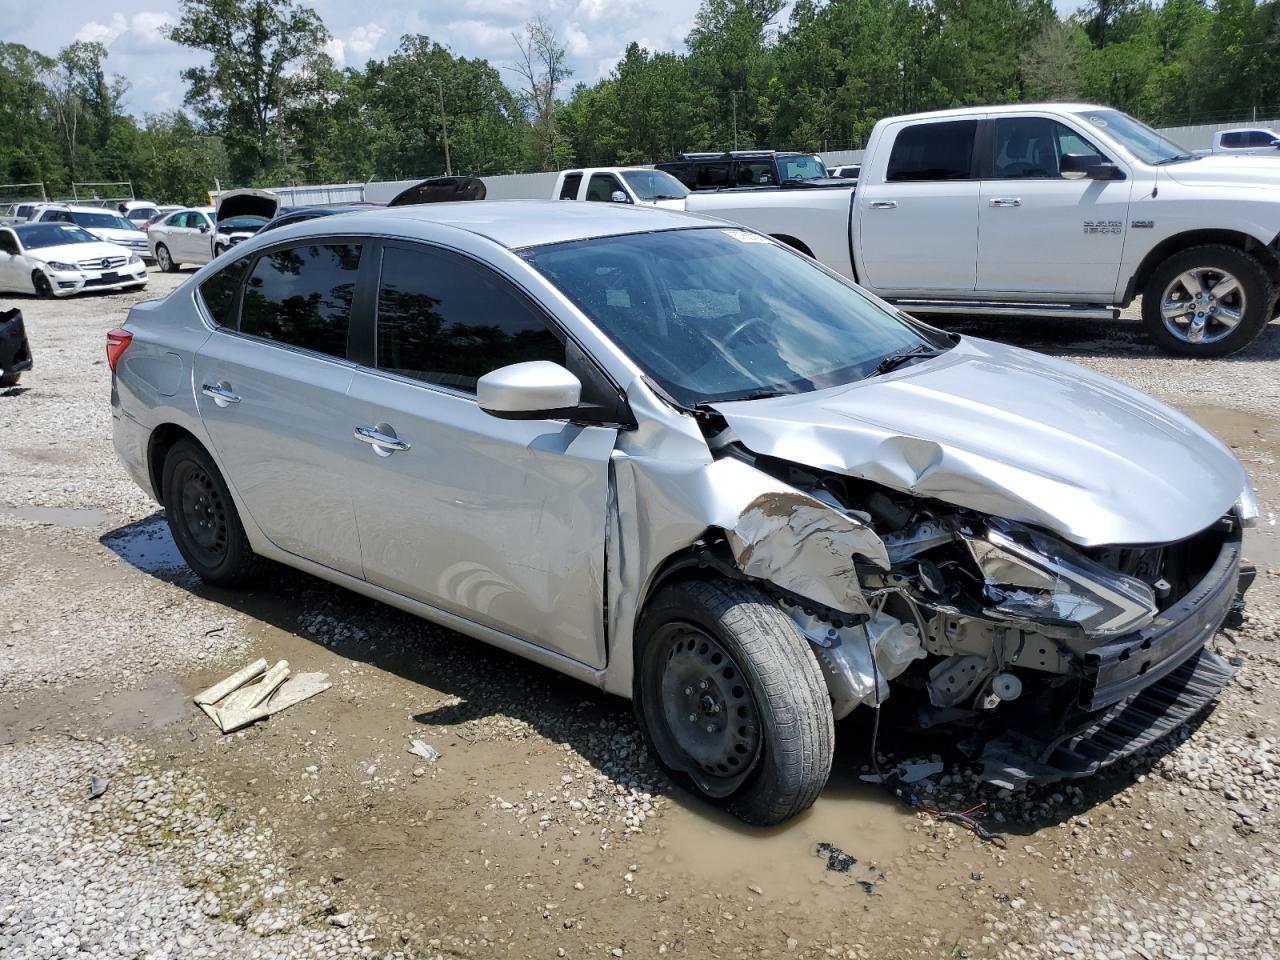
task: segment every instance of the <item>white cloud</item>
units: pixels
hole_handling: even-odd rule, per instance
[[[353,54],[366,58],[372,55],[387,32],[386,28],[376,23],[372,22],[355,28],[347,38],[346,44]]]
[[[127,18],[121,12],[116,12],[112,16],[110,25],[95,21],[86,22],[74,36],[74,41],[95,42],[109,44],[123,34],[128,28]]]

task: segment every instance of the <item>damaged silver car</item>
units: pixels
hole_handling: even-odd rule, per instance
[[[895,310],[795,251],[749,231],[670,211],[587,204],[491,202],[354,211],[262,233],[200,271],[165,299],[139,304],[108,338],[115,446],[131,475],[162,503],[183,557],[209,583],[241,584],[269,557],[435,621],[631,699],[654,754],[673,775],[753,824],[779,823],[811,805],[831,772],[835,722],[860,708],[891,709],[900,721],[945,732],[984,760],[987,779],[1011,786],[1087,775],[1149,743],[1201,710],[1230,678],[1230,667],[1205,644],[1234,613],[1252,573],[1241,557],[1242,533],[1257,513],[1245,470],[1227,447],[1186,417],[1130,388],[1066,362],[933,329]]]

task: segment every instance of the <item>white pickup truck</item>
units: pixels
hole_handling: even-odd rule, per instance
[[[643,167],[597,167],[566,170],[559,173],[552,195],[554,199],[628,203],[684,209],[685,199],[690,192],[679,180],[665,172]]]
[[[884,119],[872,131],[855,189],[690,194],[685,209],[734,221],[780,239],[912,314],[976,313],[1111,319],[1140,294],[1145,330],[1162,349],[1203,358],[1228,354],[1251,342],[1274,315],[1280,272],[1280,163],[1251,156],[1196,157],[1131,117],[1110,108],[1070,104],[1020,105],[943,111]]]
[[[1240,128],[1215,132],[1210,153],[1258,155],[1274,157],[1280,157],[1280,134],[1273,130],[1265,128]]]

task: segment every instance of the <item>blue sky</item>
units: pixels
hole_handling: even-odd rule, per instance
[[[340,65],[361,65],[370,58],[385,58],[405,33],[424,33],[462,56],[483,57],[500,67],[513,63],[515,47],[510,34],[539,12],[556,28],[568,52],[575,80],[593,81],[608,73],[631,40],[660,51],[682,48],[697,7],[696,0],[381,0],[377,5],[318,0],[312,3],[333,36],[329,52]],[[202,55],[164,40],[162,29],[175,20],[176,4],[103,0],[63,0],[48,8],[25,0],[0,0],[0,37],[52,54],[75,39],[99,40],[108,46],[110,69],[131,82],[125,108],[137,115],[181,107],[184,89],[178,73]],[[1057,1],[1060,8],[1073,9],[1077,3]],[[504,79],[513,84],[514,76],[504,70]]]

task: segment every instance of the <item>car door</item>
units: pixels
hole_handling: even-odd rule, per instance
[[[26,260],[22,255],[15,233],[8,229],[0,229],[0,290],[26,292],[32,288],[28,278],[29,268]]]
[[[992,117],[990,149],[981,184],[977,291],[982,294],[1068,295],[1109,300],[1114,296],[1127,226],[1132,180],[1067,179],[1059,172],[1062,155],[1084,155],[1095,163],[1112,162],[1082,133],[1049,116]]]
[[[359,240],[317,240],[271,249],[258,256],[238,259],[202,283],[200,294],[211,319],[220,324],[198,352],[194,366],[194,384],[199,411],[229,484],[235,489],[255,523],[277,548],[353,576],[362,576],[353,500],[355,456],[348,424],[352,416],[346,395],[354,366],[346,359],[349,326],[363,248]]]
[[[908,123],[887,130],[881,142],[891,141],[886,165],[871,178],[864,170],[857,187],[860,279],[880,294],[903,295],[933,292],[968,293],[974,289],[976,274],[979,184],[975,176],[974,163],[978,119]]]
[[[167,247],[174,262],[179,263],[185,262],[186,247],[188,230],[186,227],[188,211],[180,211],[166,218],[160,227],[154,239],[156,246],[163,244]]]
[[[196,264],[207,264],[212,258],[212,247],[213,233],[211,221],[203,211],[188,211],[182,223],[181,238],[182,262]]]
[[[425,245],[396,243],[384,247],[376,306],[376,330],[367,368],[355,372],[349,392],[361,415],[340,425],[360,467],[351,474],[366,578],[381,586],[596,667],[604,667],[604,557],[610,458],[616,437],[615,427],[573,425],[563,420],[504,420],[488,415],[476,404],[475,387],[478,376],[511,363],[541,359],[566,363],[566,345],[543,311],[491,268],[461,254]],[[356,439],[355,431],[371,429],[404,444],[404,449],[381,447]]]

